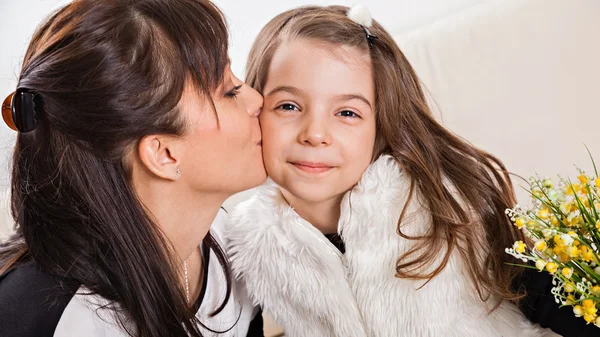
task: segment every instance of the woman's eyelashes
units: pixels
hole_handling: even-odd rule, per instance
[[[242,85],[239,85],[232,88],[232,89],[226,92],[225,91],[225,96],[229,98],[236,98],[239,93],[240,88],[241,90]]]

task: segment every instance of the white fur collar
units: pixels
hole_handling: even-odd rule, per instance
[[[232,267],[236,276],[244,279],[252,299],[284,327],[287,336],[296,337],[321,336],[357,337],[402,336],[545,336],[541,329],[530,324],[514,305],[504,302],[499,309],[489,314],[489,305],[481,301],[468,278],[460,256],[453,254],[446,268],[423,288],[418,289],[424,282],[395,278],[396,259],[416,243],[400,237],[396,232],[398,218],[406,201],[410,183],[392,157],[383,155],[367,169],[359,183],[343,198],[339,228],[347,249],[344,256],[312,225],[298,216],[283,198],[277,185],[270,181],[259,187],[252,198],[240,204],[232,213],[227,235],[230,240],[228,246]],[[431,226],[429,214],[415,201],[408,206],[408,215],[403,222],[403,231],[409,235],[422,234]]]

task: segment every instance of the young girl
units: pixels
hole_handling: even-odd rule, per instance
[[[507,264],[514,261],[503,249],[522,237],[503,212],[516,202],[510,180],[501,162],[446,130],[432,116],[415,73],[389,34],[361,8],[331,7],[301,7],[276,16],[259,34],[248,59],[247,82],[264,95],[265,102],[261,116],[264,163],[271,180],[257,190],[254,196],[234,210],[229,230],[233,272],[244,279],[252,298],[282,326],[288,336],[552,336],[556,334],[531,323],[514,303],[522,296],[519,268]],[[547,298],[530,294],[526,301],[531,320],[542,321],[558,312],[548,291]],[[592,335],[597,330],[580,319],[578,327]],[[566,320],[577,320],[569,310],[561,312]],[[539,306],[547,308],[541,316]],[[532,285],[540,279],[533,276]]]

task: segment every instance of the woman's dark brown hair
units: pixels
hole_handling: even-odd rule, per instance
[[[112,302],[111,309],[125,311],[119,316],[125,329],[123,316],[134,325],[129,334],[142,337],[201,336],[198,319],[186,302],[178,271],[181,263],[175,255],[173,247],[139,201],[133,188],[127,157],[144,136],[154,134],[184,135],[187,131],[185,119],[179,115],[178,104],[188,81],[208,100],[221,82],[228,60],[228,31],[222,14],[209,0],[78,0],[60,9],[38,28],[29,45],[18,81],[17,89],[36,93],[37,126],[32,132],[19,133],[14,151],[12,174],[12,208],[16,232],[9,240],[0,244],[0,274],[32,259],[46,272],[75,281]],[[225,306],[231,291],[231,276],[222,250],[209,234],[204,241],[217,255],[229,280],[226,298],[215,314]]]
[[[370,55],[376,98],[375,107],[377,132],[374,159],[383,154],[392,154],[412,181],[409,202],[419,200],[430,211],[433,225],[426,235],[415,237],[409,236],[402,232],[403,212],[398,222],[398,234],[404,238],[419,241],[412,250],[399,257],[396,267],[396,277],[428,280],[436,276],[445,268],[453,251],[457,249],[467,263],[468,271],[481,298],[485,300],[491,295],[501,299],[516,299],[522,296],[511,291],[511,283],[521,270],[508,264],[515,261],[503,250],[523,237],[505,214],[505,209],[514,206],[515,198],[511,181],[502,163],[490,154],[478,149],[440,125],[433,117],[415,72],[389,33],[376,20],[369,30],[376,38],[370,47],[362,27],[347,17],[348,8],[341,6],[318,7],[308,6],[284,12],[270,21],[259,34],[251,50],[247,64],[246,82],[262,93],[268,74],[271,61],[279,46],[294,39],[308,39],[336,46],[349,46]],[[398,205],[406,210],[406,205]]]

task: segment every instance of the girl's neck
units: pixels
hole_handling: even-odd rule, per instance
[[[283,188],[281,188],[283,196],[286,200],[299,216],[310,223],[324,234],[330,234],[337,233],[340,214],[340,207],[343,196],[343,194],[335,196],[324,201],[314,202],[303,200],[296,197]]]

